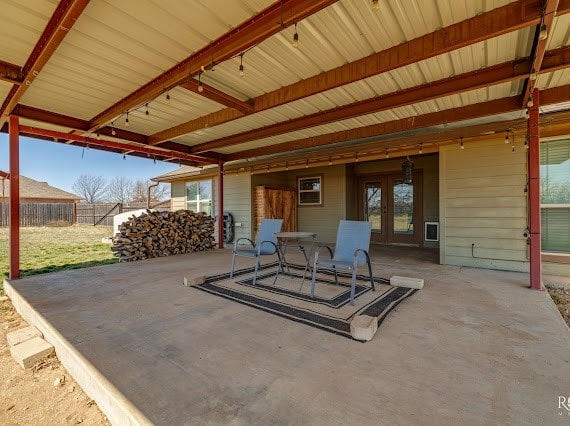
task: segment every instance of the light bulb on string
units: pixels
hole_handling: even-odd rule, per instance
[[[147,117],[148,119],[149,114],[148,103],[146,103],[145,106],[146,110],[145,108],[145,114]]]
[[[505,144],[509,144],[510,143],[509,134],[509,129],[508,131],[507,129],[505,138],[504,142]]]
[[[240,56],[240,64],[239,69],[240,77],[244,77],[244,73],[243,58],[244,53],[241,53]]]
[[[460,144],[460,149],[463,150],[464,148],[464,146],[463,137],[459,138],[461,139]]]
[[[423,143],[420,143],[419,152],[419,154],[422,154],[423,152]]]
[[[295,32],[293,36],[293,40],[292,43],[293,47],[297,48],[299,45],[299,36],[297,30],[297,24],[296,21],[294,25],[295,29]]]
[[[115,131],[114,120],[111,124],[112,128],[111,133],[114,137],[116,134],[116,129]]]
[[[125,126],[128,127],[129,125],[129,112],[126,113]]]
[[[387,148],[385,148],[385,158],[389,158],[389,153]]]
[[[197,76],[199,77],[198,80],[198,92],[202,93],[204,89],[202,84],[201,81],[201,74],[203,73],[201,73]]]
[[[533,107],[534,103],[532,95],[530,96],[529,97],[529,98],[527,102],[527,107],[529,108]]]
[[[543,22],[540,27],[539,38],[540,41],[546,40],[548,37],[548,31],[546,26]]]

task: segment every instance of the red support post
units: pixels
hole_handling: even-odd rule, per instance
[[[223,170],[223,164],[224,164],[221,160],[218,164],[218,248],[224,248],[224,231],[223,233],[224,225],[223,215],[224,209],[223,179],[224,175]]]
[[[20,261],[20,213],[19,180],[19,120],[17,116],[9,116],[9,161],[10,181],[9,206],[10,206],[9,219],[9,279],[15,279],[19,278],[20,270],[19,271]]]
[[[529,197],[529,221],[530,243],[530,289],[543,290],[541,267],[541,220],[540,197],[540,141],[539,118],[540,90],[535,88],[532,93],[533,99],[533,106],[529,108],[528,135],[529,150],[528,155]]]

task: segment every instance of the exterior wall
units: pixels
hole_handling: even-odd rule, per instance
[[[171,208],[174,212],[174,210],[180,210],[186,208],[186,186],[185,188],[186,182],[184,181],[176,181],[171,183]]]
[[[528,271],[527,246],[524,235],[527,225],[527,203],[525,190],[527,178],[526,151],[518,144],[516,152],[511,152],[511,146],[504,144],[502,139],[465,144],[465,150],[460,150],[457,145],[442,146],[440,150],[440,211],[441,235],[440,260],[442,264],[446,264],[518,271]],[[472,253],[472,244],[476,245]]]
[[[241,223],[242,226],[235,226],[234,240],[243,237],[251,239],[255,237],[252,233],[252,222],[253,218],[252,211],[252,195],[251,186],[252,176],[248,173],[242,173],[238,175],[228,174],[224,176],[224,210],[230,212],[233,216],[235,223]],[[217,196],[216,198],[216,212],[217,210]],[[215,180],[217,186],[217,177]]]
[[[346,194],[345,190],[346,168],[344,165],[333,165],[323,167],[297,170],[289,172],[288,177],[289,179],[288,186],[297,188],[297,178],[306,176],[319,175],[323,175],[322,186],[323,205],[319,206],[297,206],[298,210],[298,231],[308,231],[317,233],[317,241],[321,243],[335,243],[339,221],[346,218]]]
[[[229,211],[233,215],[235,223],[241,223],[242,226],[235,227],[234,240],[241,237],[252,238],[252,218],[251,191],[246,190],[251,187],[251,176],[247,173],[243,173],[236,176],[229,174],[224,176],[224,211]],[[171,204],[172,210],[186,209],[186,182],[205,180],[212,180],[212,197],[213,215],[216,216],[218,211],[218,180],[217,176],[202,176],[182,181],[171,182]],[[217,242],[218,232],[216,228],[215,237]]]
[[[413,157],[414,166],[416,170],[422,169],[423,178],[422,199],[422,208],[423,214],[422,221],[439,221],[439,164],[438,155],[427,155],[425,156]],[[347,179],[347,197],[356,206],[358,175],[368,175],[376,173],[381,174],[394,172],[395,173],[401,173],[402,157],[395,159],[390,159],[360,163],[354,166],[354,173],[357,177],[350,185]],[[437,247],[440,245],[436,242],[423,242],[424,247]],[[423,232],[423,222],[422,224],[422,234]]]

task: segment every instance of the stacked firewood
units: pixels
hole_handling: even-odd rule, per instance
[[[113,238],[113,244],[112,249],[120,262],[124,262],[193,252],[210,250],[215,247],[214,232],[214,219],[203,213],[197,213],[187,210],[181,210],[173,212],[148,211],[139,216],[132,216],[118,228],[119,232]]]

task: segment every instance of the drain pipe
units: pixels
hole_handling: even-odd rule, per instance
[[[150,209],[151,205],[151,189],[154,187],[158,186],[160,183],[161,182],[156,182],[156,183],[148,185],[147,190],[147,209]]]

